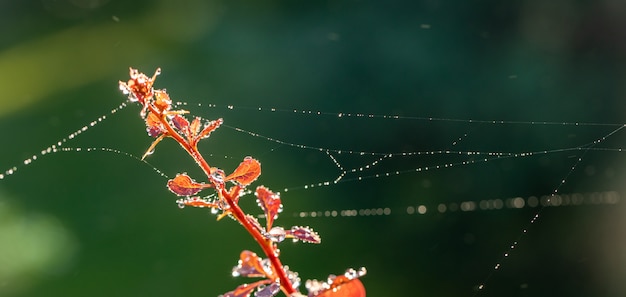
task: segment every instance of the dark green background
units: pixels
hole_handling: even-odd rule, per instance
[[[44,0],[0,2],[0,170],[10,168],[124,102],[116,81],[127,79],[129,65],[151,74],[156,67],[164,68],[156,87],[167,89],[174,99],[219,106],[215,108],[189,108],[193,113],[208,118],[223,117],[228,124],[288,142],[328,148],[383,152],[449,150],[520,152],[570,148],[595,141],[617,127],[598,125],[484,124],[456,121],[357,119],[253,111],[256,107],[486,120],[623,123],[626,88],[626,4],[621,1],[235,1],[169,1]],[[283,243],[281,259],[304,278],[322,278],[350,267],[367,266],[368,274],[362,279],[370,296],[472,296],[513,241],[520,240],[519,245],[478,296],[626,296],[626,211],[623,204],[545,208],[527,236],[521,236],[537,209],[436,213],[436,205],[501,198],[538,196],[552,193],[565,177],[562,193],[616,192],[624,196],[624,154],[610,151],[567,151],[522,158],[508,158],[470,165],[283,193],[285,211],[275,224],[313,226],[324,239],[320,246]],[[259,250],[233,220],[217,221],[203,209],[178,209],[162,178],[148,166],[121,154],[96,153],[62,153],[44,157],[0,182],[0,226],[18,226],[15,240],[0,242],[0,267],[6,267],[16,251],[54,250],[44,236],[31,232],[37,218],[44,217],[71,237],[54,259],[31,269],[0,270],[0,296],[217,296],[246,281],[229,276],[241,249]],[[326,154],[283,146],[222,127],[200,147],[212,164],[231,171],[246,154],[262,161],[264,173],[258,182],[276,190],[334,179],[338,172]],[[151,141],[133,105],[69,143],[67,147],[109,147],[140,156]],[[166,140],[148,160],[169,176],[185,171],[200,179],[199,171],[174,143]],[[468,160],[479,157],[436,155],[406,158],[397,157],[380,163],[372,173],[402,170]],[[297,218],[299,211],[362,209],[390,207],[393,215],[349,218]],[[348,168],[365,165],[375,159],[345,154],[337,158]],[[620,131],[598,146],[619,149],[626,140]],[[427,205],[430,211],[423,216],[405,214],[407,206]],[[243,203],[250,212],[258,212],[250,196]],[[578,157],[584,160],[569,174]],[[467,134],[456,146],[451,143]]]

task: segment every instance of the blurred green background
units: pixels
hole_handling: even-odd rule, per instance
[[[626,88],[626,2],[617,0],[581,1],[201,1],[42,0],[38,1],[0,1],[0,169],[4,172],[124,102],[116,81],[127,80],[129,65],[149,74],[162,67],[156,86],[167,89],[174,99],[189,102],[192,113],[208,118],[224,117],[226,124],[292,143],[348,150],[385,152],[446,150],[523,152],[577,147],[601,138],[618,127],[601,125],[483,124],[460,121],[383,120],[255,111],[255,107],[464,119],[606,123],[623,123]],[[243,134],[224,126],[200,147],[212,164],[231,171],[246,154],[262,161],[264,172],[258,182],[278,191],[295,187],[282,195],[285,211],[275,224],[312,226],[323,236],[321,246],[283,243],[281,259],[305,279],[323,279],[330,273],[339,274],[349,267],[368,267],[364,282],[370,296],[474,296],[476,286],[487,279],[486,288],[478,296],[626,296],[626,210],[623,203],[594,205],[591,193],[613,192],[612,197],[624,196],[625,155],[614,151],[569,151],[514,158],[301,190],[302,185],[335,179],[338,170],[325,153],[294,148]],[[229,276],[241,250],[257,247],[231,219],[218,222],[204,209],[178,209],[162,178],[151,167],[121,154],[93,152],[89,153],[60,153],[43,157],[0,182],[0,296],[217,296],[246,281]],[[129,106],[76,139],[67,142],[66,147],[109,147],[140,156],[150,143],[136,106]],[[560,193],[584,193],[588,200],[581,206],[547,207],[536,224],[528,225],[537,208],[437,212],[437,205],[459,205],[464,201],[550,195],[558,187]],[[201,178],[192,161],[172,141],[164,141],[148,161],[169,176],[184,171]],[[385,160],[364,175],[480,159],[475,156],[433,155]],[[297,217],[300,212],[389,208],[392,215],[344,217]],[[360,167],[377,159],[366,156],[343,154],[335,156],[345,168]],[[624,132],[617,132],[597,147],[618,148],[624,145]],[[496,274],[492,269],[515,240],[520,243]],[[427,206],[426,215],[408,214],[418,205]],[[242,203],[251,212],[257,212],[251,197]],[[197,103],[219,105],[215,108],[196,107]]]

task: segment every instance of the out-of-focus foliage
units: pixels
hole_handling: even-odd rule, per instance
[[[256,107],[467,119],[623,123],[626,79],[626,5],[621,1],[365,1],[199,1],[44,0],[40,1],[0,1],[0,170],[8,169],[118,106],[124,99],[117,88],[118,80],[127,78],[129,65],[149,74],[157,67],[165,69],[156,86],[167,89],[173,100],[186,100],[192,113],[210,119],[224,117],[225,123],[200,149],[215,156],[209,161],[231,173],[248,154],[263,163],[263,176],[256,182],[277,189],[335,179],[338,170],[326,154],[293,148],[235,132],[233,126],[289,142],[329,148],[384,152],[459,149],[485,151],[523,151],[546,150],[583,145],[604,136],[614,128],[600,126],[482,125],[459,122],[386,121],[256,112]],[[0,296],[212,296],[232,289],[238,283],[228,275],[240,251],[255,246],[238,225],[226,219],[216,223],[205,211],[179,210],[164,178],[146,165],[120,153],[60,153],[41,158],[0,182]],[[369,273],[362,279],[369,296],[470,296],[529,222],[537,209],[437,213],[436,204],[550,195],[564,177],[568,180],[559,192],[580,193],[613,191],[624,197],[625,159],[621,153],[591,151],[571,175],[567,174],[580,153],[571,151],[526,158],[514,158],[305,190],[280,193],[285,207],[280,219],[285,226],[311,226],[325,239],[321,245],[283,245],[281,259],[304,279],[323,278],[330,272],[341,273],[347,267],[367,267]],[[622,203],[611,206],[590,206],[546,209],[499,271],[490,278],[482,296],[625,296],[626,270],[625,211]],[[64,146],[110,147],[141,156],[150,143],[137,106],[129,106]],[[147,160],[172,178],[179,171],[199,179],[192,163],[176,145],[165,140]],[[400,170],[467,160],[443,154],[410,159],[392,158],[376,166]],[[298,212],[384,208],[393,209],[391,216],[300,218]],[[424,216],[407,215],[406,208],[421,205],[432,206]],[[605,147],[622,147],[624,137],[619,133],[601,144]],[[337,156],[345,166],[372,162],[345,155]],[[236,106],[232,109],[193,108],[198,103]]]

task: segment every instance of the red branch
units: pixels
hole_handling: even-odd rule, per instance
[[[187,196],[188,205],[217,208],[223,211],[218,219],[228,215],[237,220],[257,242],[271,265],[272,273],[263,271],[267,279],[255,283],[254,287],[268,284],[267,282],[274,282],[270,286],[271,294],[278,293],[276,283],[280,284],[280,288],[288,297],[297,292],[287,274],[278,256],[278,249],[272,237],[264,232],[271,232],[273,220],[282,207],[279,196],[261,186],[255,192],[260,206],[264,211],[267,218],[267,231],[239,207],[238,202],[243,189],[252,182],[261,174],[260,163],[251,157],[246,157],[230,176],[226,176],[222,170],[210,166],[199,151],[197,145],[199,140],[208,137],[211,132],[221,125],[222,119],[207,123],[202,127],[200,118],[196,117],[191,123],[183,116],[188,111],[180,110],[171,110],[172,102],[165,90],[153,89],[154,78],[161,72],[159,68],[151,78],[131,68],[129,82],[120,82],[120,88],[128,97],[130,101],[140,103],[143,107],[140,113],[146,124],[148,134],[155,138],[144,157],[151,153],[159,142],[166,137],[171,137],[187,152],[204,172],[210,184],[198,183],[185,174],[180,174],[168,182],[169,190],[180,196]],[[358,278],[366,273],[364,267],[358,271],[349,268],[344,275],[337,276],[331,275],[326,282],[313,281],[306,283],[310,295],[321,297],[343,296],[356,297],[365,297],[365,289]],[[307,227],[294,227],[284,233],[282,238],[291,238],[305,242],[320,243],[319,235]],[[190,196],[206,188],[214,188],[219,198],[218,202]],[[251,292],[252,286],[243,285],[235,289],[237,295]],[[225,183],[230,181],[236,184],[227,190]],[[227,295],[233,296],[230,291]]]
[[[223,184],[216,182],[212,176],[213,172],[211,167],[204,158],[197,148],[197,141],[193,141],[191,144],[173,128],[167,118],[168,115],[158,109],[152,104],[147,104],[147,110],[155,114],[158,114],[161,125],[167,130],[166,135],[172,138],[181,145],[182,148],[188,153],[204,172],[220,196],[228,203],[231,214],[246,230],[257,242],[272,265],[273,272],[280,281],[281,289],[288,297],[296,291],[286,274],[272,241],[261,234],[259,230],[252,225],[246,218],[246,215],[237,203],[239,197],[240,189],[236,184],[234,191],[227,191]]]

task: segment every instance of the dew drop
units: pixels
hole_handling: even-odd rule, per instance
[[[286,237],[286,233],[283,227],[274,227],[268,232],[269,238],[269,239],[273,241],[274,242],[280,242],[284,241],[285,237]]]

